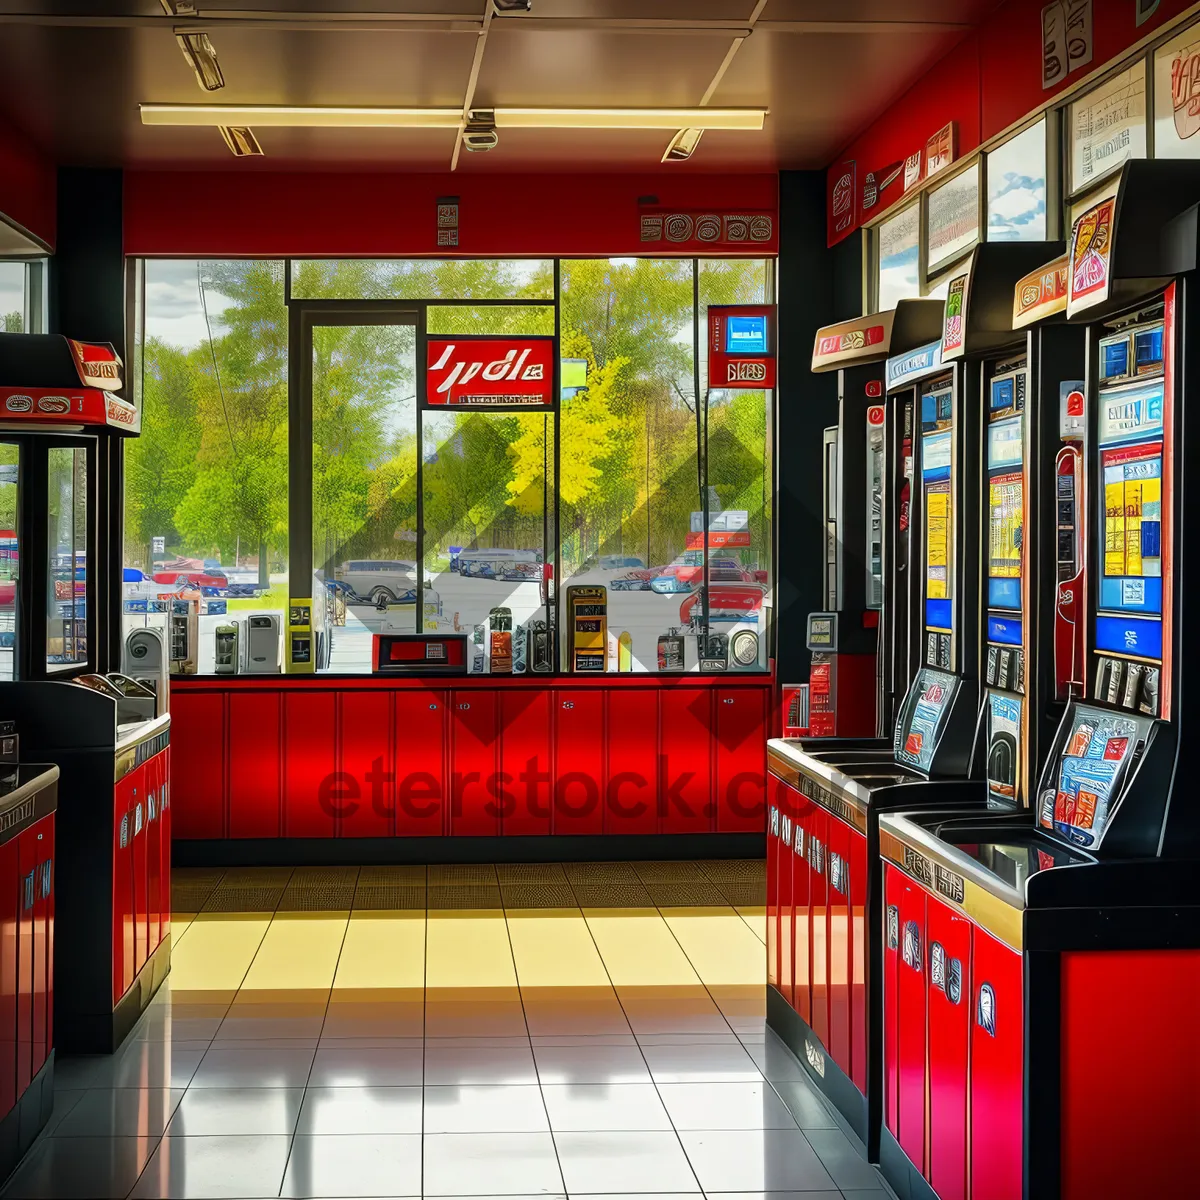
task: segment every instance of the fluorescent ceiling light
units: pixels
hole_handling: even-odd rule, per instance
[[[764,108],[570,108],[498,107],[494,110],[497,128],[545,128],[672,129],[689,128],[757,131],[762,129],[766,113]]]
[[[409,108],[314,106],[144,104],[140,106],[142,124],[172,126],[264,126],[358,128],[419,128],[458,129],[463,116],[461,108]],[[500,108],[494,110],[496,128],[762,130],[767,109],[677,108]]]

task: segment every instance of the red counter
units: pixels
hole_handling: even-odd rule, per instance
[[[765,828],[766,736],[774,708],[773,683],[767,676],[512,679],[468,678],[449,680],[276,676],[252,678],[176,678],[171,691],[175,840],[580,836],[763,833]]]

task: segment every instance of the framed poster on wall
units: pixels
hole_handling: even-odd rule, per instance
[[[1200,157],[1200,22],[1189,27],[1154,51],[1154,106],[1155,158],[1187,158]]]
[[[1070,139],[1071,192],[1075,193],[1089,186],[1129,159],[1145,157],[1147,150],[1146,127],[1146,75],[1144,62],[1139,61],[1133,67],[1114,76],[1069,105],[1067,125]]]
[[[980,226],[980,205],[979,162],[976,162],[940,186],[929,190],[926,220],[929,272],[934,272],[940,267],[959,257],[978,242]]]

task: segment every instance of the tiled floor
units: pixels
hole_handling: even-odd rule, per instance
[[[114,1057],[59,1059],[52,1125],[3,1193],[4,1197],[603,1197],[798,1194],[811,1200],[888,1195],[790,1055],[764,1028],[764,925],[761,863],[646,863],[548,866],[179,871],[174,885],[173,974],[125,1047]]]

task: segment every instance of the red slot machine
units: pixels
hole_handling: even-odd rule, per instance
[[[808,964],[792,990],[811,1004],[806,1018],[769,990],[767,1019],[810,1067],[811,1076],[875,1155],[879,1149],[885,1101],[898,1110],[907,1145],[920,1144],[924,1162],[925,1090],[914,1083],[924,1050],[908,1043],[893,1064],[900,1074],[887,1085],[880,1028],[885,992],[883,873],[877,846],[880,814],[906,808],[983,807],[983,796],[971,777],[981,695],[980,637],[991,628],[979,605],[977,571],[985,493],[1000,485],[1008,507],[1007,546],[1019,541],[1020,451],[1014,456],[1012,432],[1023,420],[1025,366],[1018,352],[1024,338],[1012,326],[1012,289],[1019,278],[1061,248],[1061,244],[1013,243],[978,246],[938,315],[939,340],[931,342],[929,330],[904,341],[882,367],[885,463],[881,474],[881,561],[892,584],[880,590],[885,624],[881,652],[886,708],[892,708],[888,688],[906,684],[888,739],[776,740],[769,743],[769,769],[788,786],[794,808],[812,813],[805,825],[809,843]],[[985,397],[993,374],[1002,386],[1003,408],[986,413],[1003,425],[1002,460],[985,466]],[[893,973],[907,1009],[915,1010],[913,958]],[[920,969],[927,963],[924,911],[908,949],[921,952]],[[1012,655],[1005,686],[1019,686]],[[917,1028],[906,1021],[898,1026],[908,1038]],[[1011,575],[1012,552],[1001,566]]]
[[[839,425],[827,432],[823,498],[827,536],[827,611],[809,615],[806,642],[810,654],[809,737],[873,737],[890,727],[881,701],[888,639],[880,634],[880,613],[884,606],[884,497],[888,426],[883,386],[884,362],[892,355],[906,353],[941,333],[942,305],[933,300],[904,300],[893,310],[818,330],[812,360],[812,372],[838,371]]]
[[[1199,162],[1131,161],[1074,206],[1064,296],[1043,304],[1029,342],[1048,364],[1070,335],[1082,340],[1076,360],[1034,376],[1035,412],[1041,407],[1043,495],[1032,518],[1025,618],[1041,626],[1028,672],[1032,712],[1017,752],[1015,793],[1004,790],[993,761],[995,729],[980,724],[986,810],[894,813],[881,818],[879,837],[889,887],[919,888],[930,910],[926,1080],[931,1125],[922,1152],[885,1133],[883,1167],[899,1190],[981,1200],[1130,1195],[1151,1186],[1164,1194],[1191,1191],[1197,1107],[1190,1075],[1200,1061],[1190,1008],[1200,977],[1200,907],[1195,888],[1200,826],[1181,743],[1187,717],[1182,671],[1197,649],[1183,616],[1185,570],[1199,548],[1183,490],[1200,451],[1184,429],[1200,369]],[[1113,1120],[1097,1120],[1105,1096],[1121,1097]],[[1038,720],[1061,713],[1055,731],[1038,742]],[[893,1035],[885,1013],[885,1057]]]

